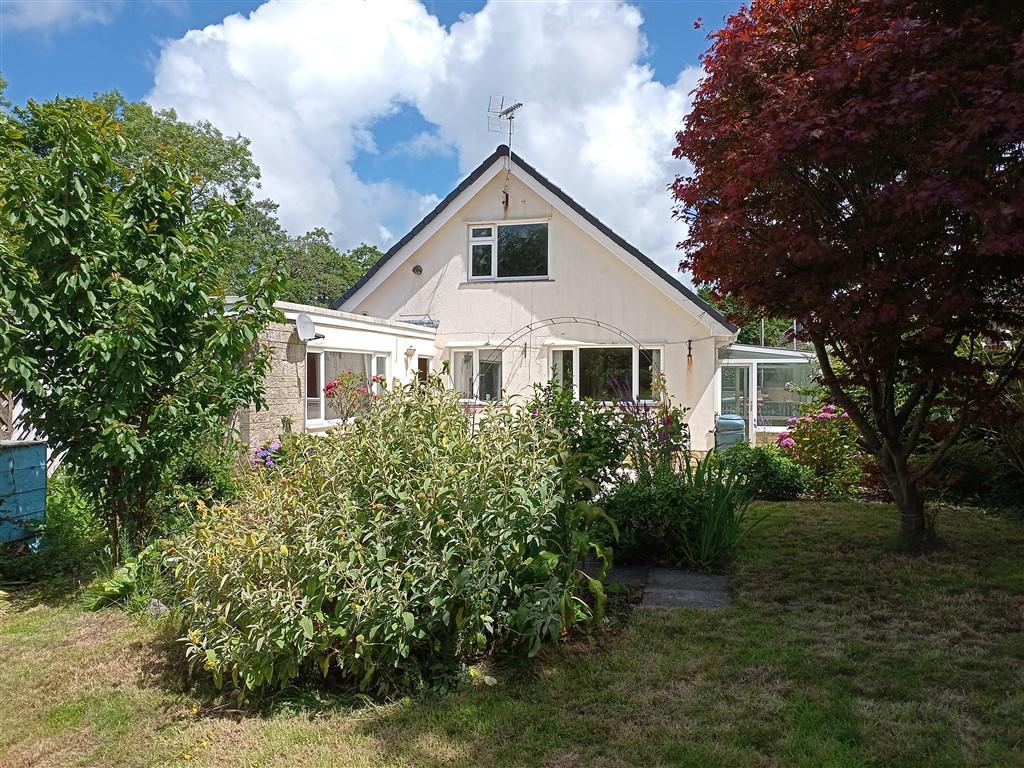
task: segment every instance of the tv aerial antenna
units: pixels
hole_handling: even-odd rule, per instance
[[[492,95],[489,100],[487,115],[489,132],[507,133],[508,163],[502,197],[504,210],[508,210],[509,201],[508,188],[512,164],[512,143],[514,132],[514,123],[517,111],[523,107],[523,103],[512,99],[507,99],[502,96]]]

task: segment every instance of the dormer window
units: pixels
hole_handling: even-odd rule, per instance
[[[503,280],[542,279],[548,276],[548,225],[545,221],[501,224],[475,225],[469,226],[469,274],[471,280]]]

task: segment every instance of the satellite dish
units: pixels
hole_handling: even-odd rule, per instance
[[[306,342],[316,339],[322,339],[325,335],[317,333],[315,324],[311,318],[306,314],[298,314],[295,321],[296,325],[297,334],[301,341]]]

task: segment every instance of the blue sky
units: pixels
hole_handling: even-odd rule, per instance
[[[270,4],[224,0],[0,0],[0,72],[8,81],[7,97],[14,103],[117,89],[131,99],[147,99],[159,107],[174,107],[187,120],[208,119],[226,132],[251,136],[254,154],[264,169],[264,191],[282,205],[282,221],[293,231],[326,225],[343,248],[364,239],[386,247],[503,139],[486,131],[486,94],[499,92],[526,102],[516,135],[517,148],[544,173],[665,265],[672,264],[681,224],[671,221],[665,184],[684,167],[670,158],[671,134],[684,116],[706,34],[739,6],[738,0],[655,2],[496,3],[398,0],[378,3],[293,1]]]

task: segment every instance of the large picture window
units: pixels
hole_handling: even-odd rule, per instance
[[[328,399],[324,397],[324,389],[328,383],[338,378],[339,375],[350,372],[360,375],[366,382],[367,387],[376,392],[381,391],[381,386],[371,380],[373,376],[378,376],[382,379],[386,379],[387,359],[385,355],[360,352],[326,350],[306,352],[306,422],[328,422],[340,418],[339,414],[334,411]]]
[[[535,223],[480,225],[471,226],[469,230],[470,279],[516,279],[545,278],[548,274],[548,226],[547,222]]]
[[[653,383],[655,371],[661,371],[662,351],[656,348],[612,347],[582,347],[573,349],[557,349],[552,351],[551,364],[552,379],[565,388],[571,387],[579,398],[590,398],[607,402],[615,402],[627,399],[654,400],[655,396]]]
[[[457,350],[452,353],[452,370],[453,386],[464,400],[500,401],[502,397],[503,376],[501,351],[492,349],[479,349],[475,350]]]

